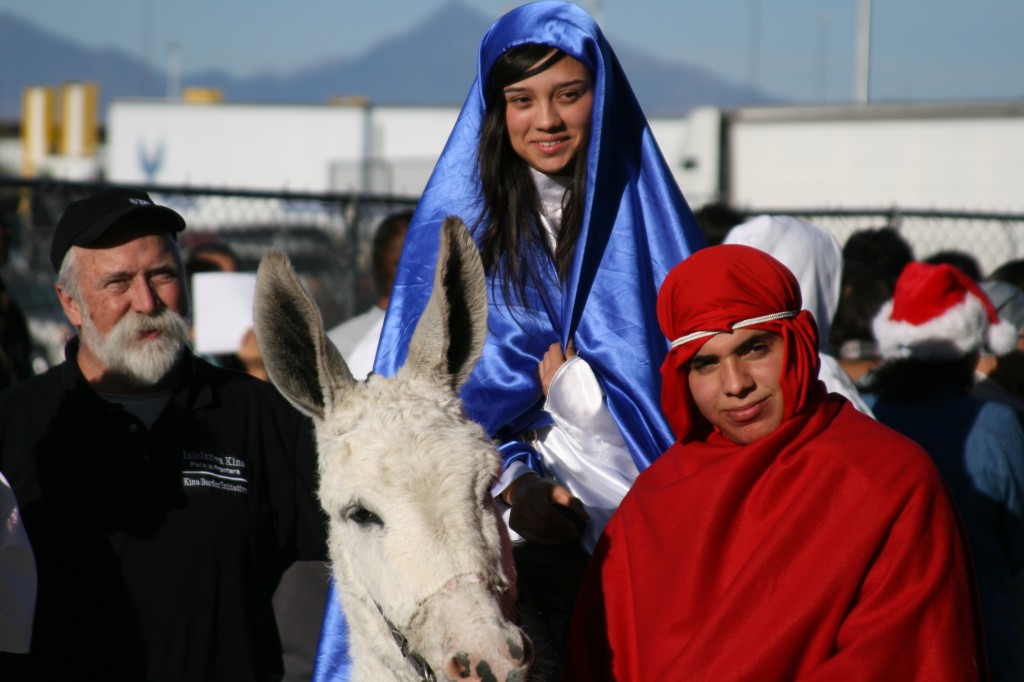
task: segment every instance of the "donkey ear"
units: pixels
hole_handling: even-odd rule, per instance
[[[352,387],[356,382],[337,349],[327,340],[319,310],[300,282],[287,256],[279,250],[271,250],[264,257],[258,269],[254,300],[254,329],[268,375],[274,385],[300,411],[322,420],[330,409],[336,393]]]
[[[449,216],[441,226],[440,244],[432,293],[410,341],[407,364],[416,371],[428,373],[448,382],[457,392],[468,378],[482,351],[487,332],[487,308],[486,283],[479,251],[464,223],[456,216]]]

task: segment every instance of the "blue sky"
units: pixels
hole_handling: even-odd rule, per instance
[[[119,47],[165,68],[171,42],[178,43],[184,72],[218,66],[239,75],[263,71],[284,72],[331,58],[357,54],[384,37],[403,32],[451,0],[0,0],[0,7],[89,46]],[[630,45],[665,59],[699,65],[736,82],[754,84],[784,98],[807,102],[845,102],[853,98],[858,0],[581,0],[577,3],[598,17],[613,46]],[[871,100],[1024,100],[1024,0],[873,0]],[[458,0],[493,18],[519,3],[502,0]]]

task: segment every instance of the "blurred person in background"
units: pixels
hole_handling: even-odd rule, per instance
[[[987,280],[992,281],[1002,281],[1013,285],[1024,292],[1024,259],[1015,259],[1003,263],[990,273]]]
[[[212,272],[236,272],[238,268],[238,258],[233,249],[226,243],[219,241],[206,241],[190,248],[184,266],[192,301],[195,299],[195,275]],[[203,359],[220,367],[248,373],[246,358],[242,358],[239,352],[219,352],[202,354]],[[243,348],[249,353],[248,366],[257,366],[257,360],[251,357],[255,339],[254,335],[248,346],[245,346],[246,338],[240,341],[240,352]],[[190,319],[195,321],[195,313],[193,309]],[[194,326],[189,333],[194,340]]]
[[[25,315],[12,297],[2,277],[0,277],[0,390],[33,375],[31,358],[32,343]],[[8,264],[14,235],[13,223],[4,214],[0,212],[0,269]]]
[[[842,287],[838,307],[832,321],[826,346],[861,391],[873,370],[882,362],[873,333],[872,322],[879,309],[891,296],[895,282],[904,267],[914,259],[912,248],[893,228],[878,228],[858,231],[850,236],[843,247]]]
[[[862,272],[846,278],[840,301],[829,335],[828,349],[859,390],[863,390],[872,373],[882,362],[872,328],[872,322],[879,309],[892,296],[892,284],[884,281],[874,274]]]
[[[37,589],[37,579],[34,555],[24,525],[16,497],[4,474],[0,471],[0,564],[0,652],[27,653],[30,647]],[[8,291],[5,281],[0,276],[0,391],[33,375],[30,357],[31,340],[25,316]],[[14,233],[12,222],[0,211],[0,268],[8,265]]]
[[[1016,343],[1012,349],[1000,355],[994,354],[987,349],[982,349],[976,368],[976,380],[972,391],[973,395],[984,400],[991,400],[1011,406],[1024,418],[1024,292],[1011,284],[999,281],[984,281],[981,286],[991,300],[1000,318],[1009,322],[1015,327],[1018,333]]]
[[[354,378],[361,380],[372,371],[378,343],[391,294],[406,234],[413,215],[413,210],[394,213],[385,217],[375,231],[372,248],[372,260],[377,301],[373,307],[336,326],[327,332],[327,336],[336,346],[351,370]]]
[[[964,522],[974,559],[992,679],[998,682],[1019,682],[1020,615],[1016,612],[1014,584],[1024,568],[1024,430],[1015,412],[1004,404],[980,399],[971,394],[976,368],[982,349],[999,358],[1012,351],[1018,340],[1018,327],[1002,319],[987,294],[972,278],[950,264],[908,263],[896,283],[892,299],[883,306],[874,320],[874,330],[884,362],[873,375],[870,390],[877,396],[872,406],[878,420],[919,443],[933,459],[950,489]]]
[[[729,231],[746,220],[746,215],[734,209],[727,204],[719,202],[713,202],[704,205],[694,212],[694,216],[706,241],[709,246],[721,244]]]
[[[850,276],[866,272],[877,276],[884,281],[893,284],[899,276],[906,265],[915,259],[912,247],[894,228],[885,227],[858,231],[849,236],[843,248],[844,276]]]
[[[923,259],[923,262],[935,265],[942,264],[947,264],[955,266],[973,280],[979,282],[984,279],[982,269],[977,259],[972,255],[964,251],[953,249],[948,249],[937,252]]]
[[[13,491],[4,475],[0,472],[0,652],[27,653],[30,647],[37,589],[37,579],[34,556]]]
[[[204,241],[188,249],[188,257],[185,264],[185,269],[190,275],[202,272],[235,272],[239,270],[239,260],[237,255],[230,245],[221,241]]]

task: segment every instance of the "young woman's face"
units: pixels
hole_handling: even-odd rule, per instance
[[[551,175],[567,174],[578,151],[588,142],[593,102],[593,84],[589,71],[579,61],[567,56],[549,68],[531,77],[504,87],[506,127],[513,150],[533,169]]]

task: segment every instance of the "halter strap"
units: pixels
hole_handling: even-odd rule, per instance
[[[419,678],[420,682],[437,682],[436,675],[429,664],[422,655],[410,648],[409,641],[401,629],[385,616],[381,607],[374,602],[390,632],[404,659],[412,666]]]
[[[801,311],[784,311],[747,319],[731,324],[728,331],[734,331],[743,328],[781,319],[793,318]],[[696,331],[674,340],[670,344],[670,350],[695,340],[712,336],[726,332],[722,331]]]
[[[411,648],[408,637],[404,633],[403,629],[394,624],[384,613],[383,608],[375,600],[371,600],[387,626],[404,659],[413,667],[421,682],[437,682],[436,674],[423,656]],[[442,588],[428,596],[420,602],[410,619],[410,624],[414,621],[422,608],[435,596],[443,592],[449,592],[459,589],[465,585],[484,583],[488,583],[481,575],[469,573],[456,576],[446,582]]]

